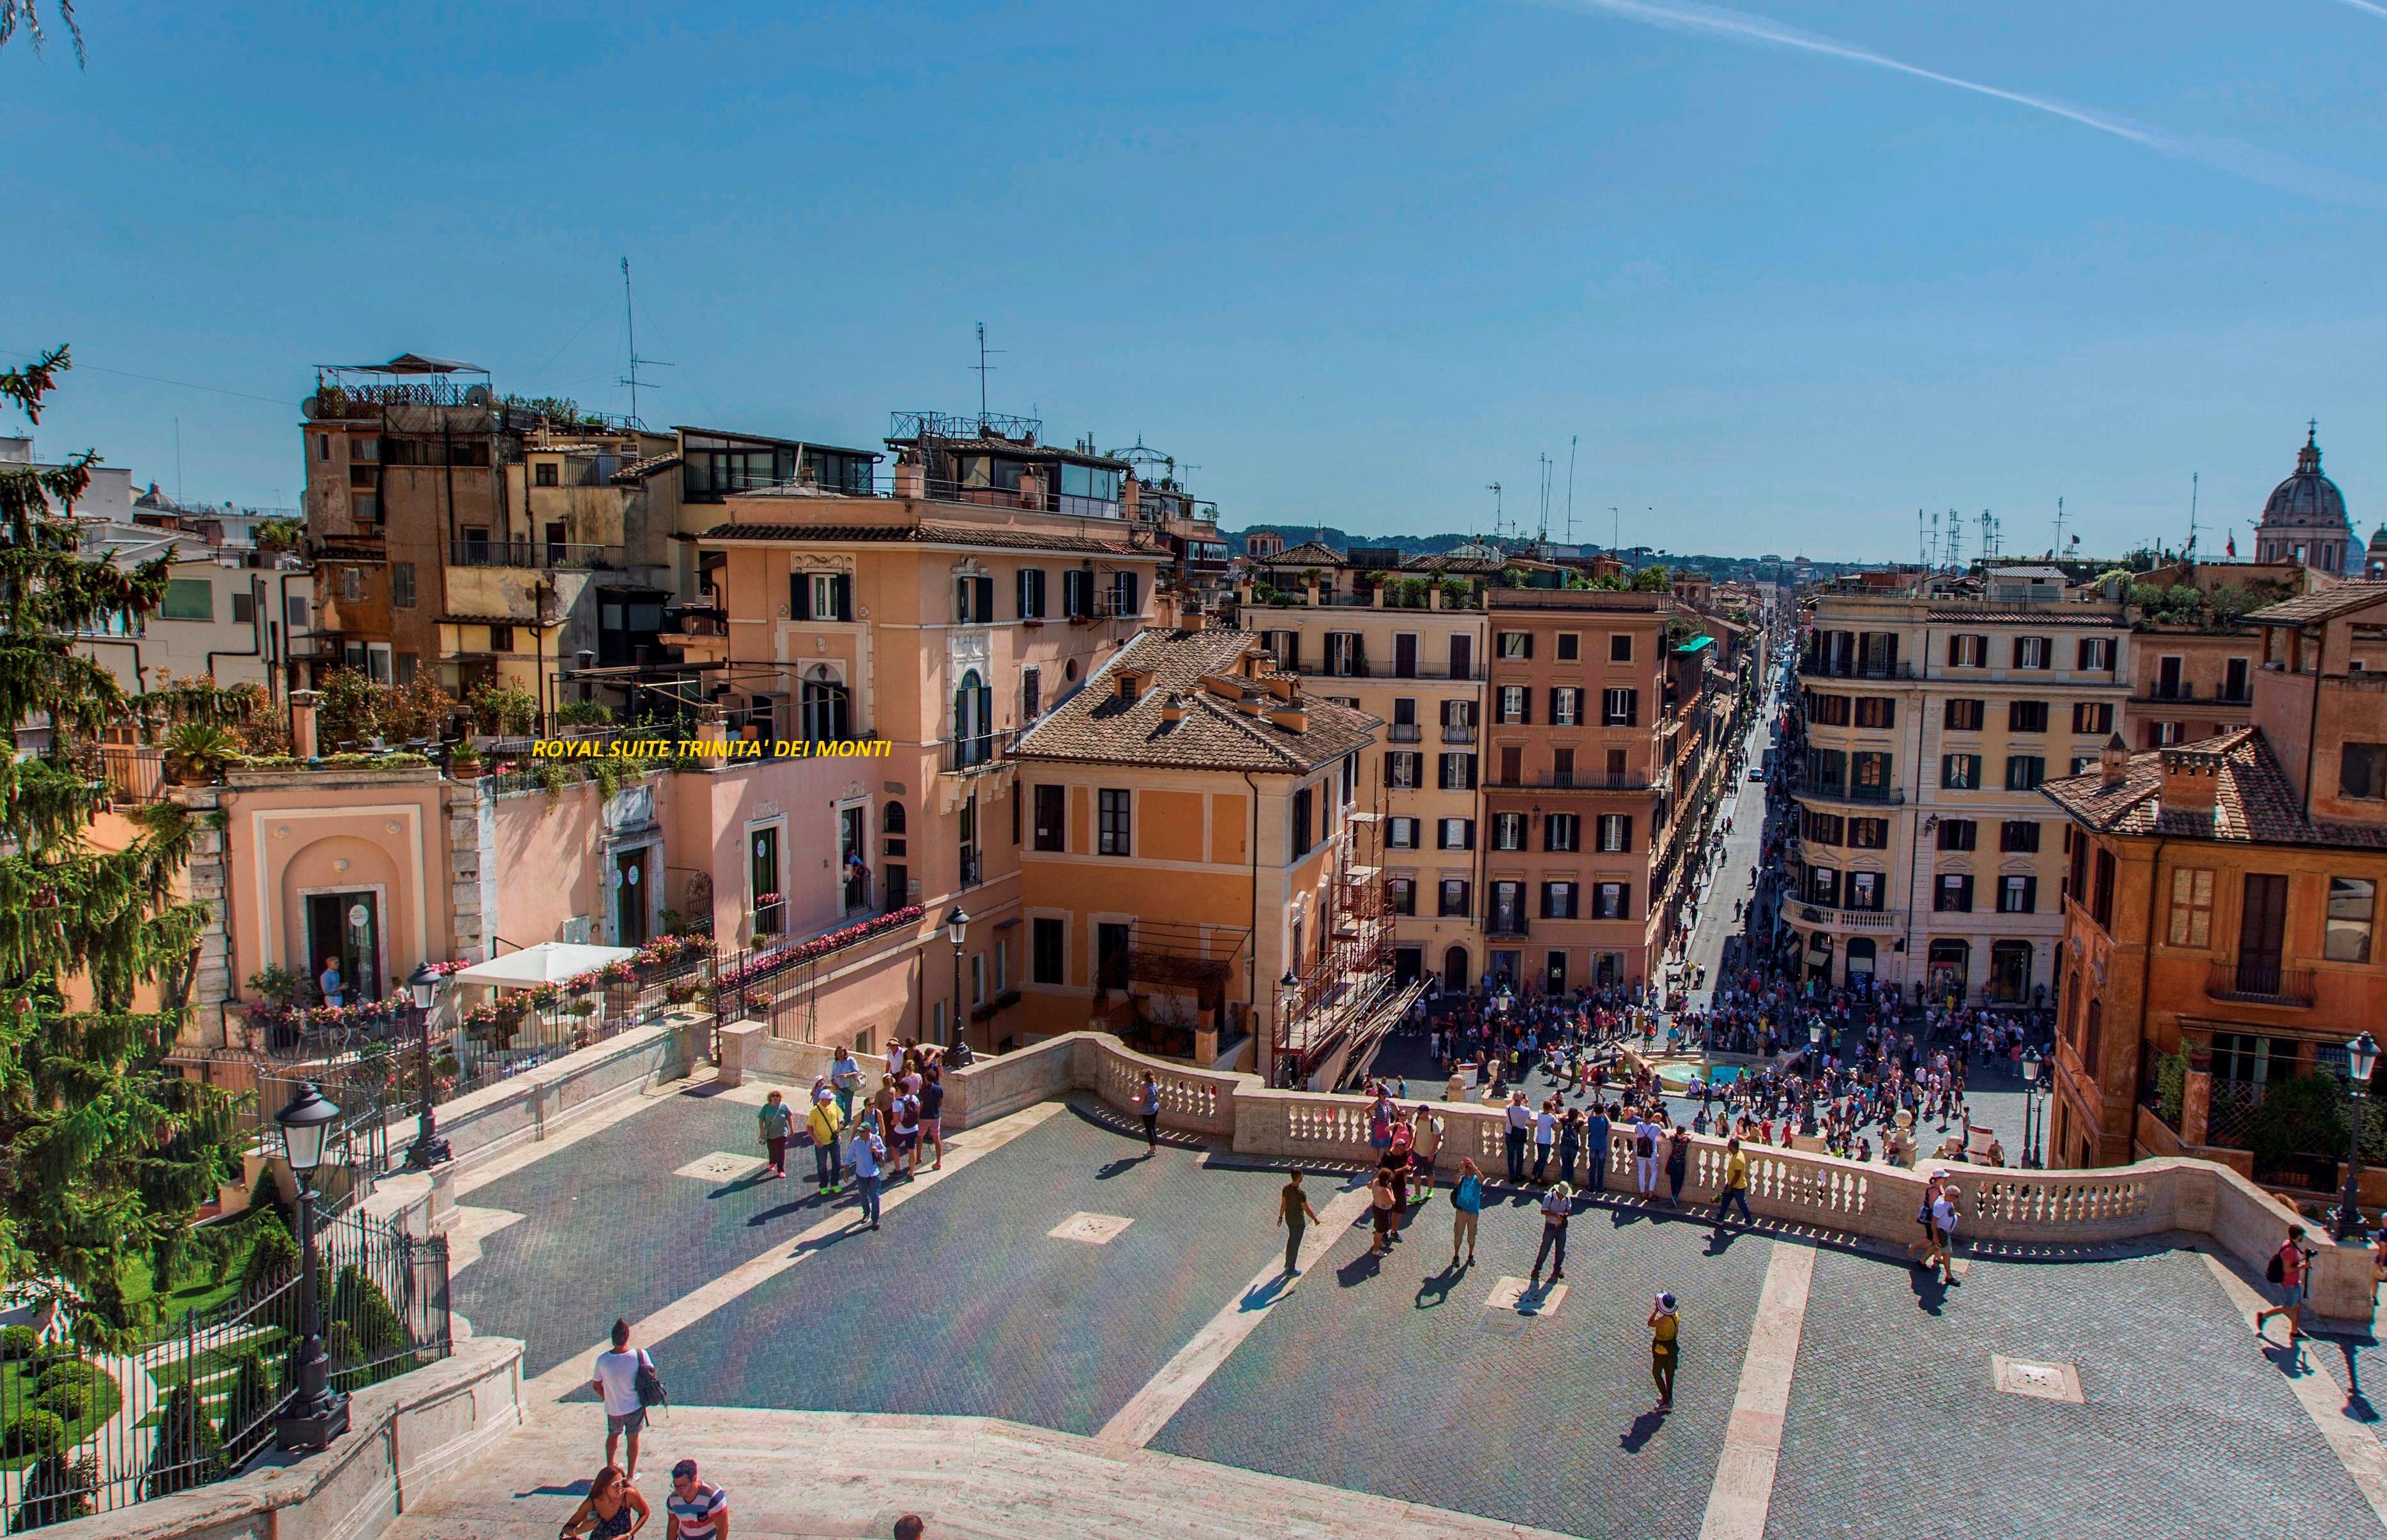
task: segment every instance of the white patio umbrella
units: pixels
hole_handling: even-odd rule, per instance
[[[453,981],[503,988],[530,988],[544,984],[557,984],[598,970],[612,963],[629,960],[637,956],[636,949],[549,941],[501,955],[448,976]]]

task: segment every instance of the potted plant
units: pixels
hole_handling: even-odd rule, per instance
[[[171,729],[165,739],[166,762],[180,785],[194,786],[211,784],[241,751],[239,740],[226,729],[209,723],[185,722]]]

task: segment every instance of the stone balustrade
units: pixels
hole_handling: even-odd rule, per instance
[[[1366,1097],[1274,1090],[1251,1074],[1201,1070],[1130,1051],[1109,1034],[1077,1031],[948,1075],[946,1127],[960,1130],[1072,1091],[1093,1090],[1108,1106],[1128,1111],[1147,1068],[1160,1087],[1160,1122],[1168,1129],[1227,1141],[1237,1153],[1284,1163],[1324,1167],[1373,1165]],[[1960,1194],[1962,1241],[2025,1251],[2058,1252],[2183,1232],[2206,1236],[2259,1273],[2298,1216],[2247,1179],[2224,1166],[2187,1157],[2165,1157],[2119,1168],[2048,1171],[1947,1163]],[[1918,1221],[1931,1160],[1911,1169],[1784,1148],[1750,1145],[1749,1203],[1758,1218],[1827,1234],[1903,1245],[1921,1237]],[[1431,1113],[1444,1124],[1433,1164],[1446,1180],[1468,1155],[1490,1177],[1505,1176],[1505,1113],[1497,1105],[1436,1101]],[[2371,1319],[2371,1271],[2367,1249],[2335,1244],[2315,1232],[2314,1309],[2329,1319]],[[1694,1137],[1683,1202],[1711,1207],[1720,1194],[1728,1151],[1722,1139]],[[1608,1189],[1635,1191],[1629,1130],[1619,1129],[1609,1140]]]

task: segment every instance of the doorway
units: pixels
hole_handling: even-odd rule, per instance
[[[2031,942],[2014,940],[2002,940],[1991,943],[1987,995],[1993,1004],[2021,1004],[2028,993],[2033,956]]]
[[[327,961],[336,962],[343,981],[345,1001],[351,1004],[382,998],[383,990],[377,892],[368,890],[309,894],[305,901],[308,955],[301,972],[311,981],[319,977]]]
[[[1406,945],[1395,949],[1395,981],[1396,987],[1403,987],[1418,981],[1423,975],[1422,948]]]
[[[1926,973],[1929,997],[1963,999],[1968,990],[1969,945],[1964,940],[1944,938],[1932,940],[1927,955]]]
[[[614,854],[614,937],[617,946],[640,947],[650,939],[647,919],[647,884],[644,873],[646,849],[642,847]]]
[[[1468,989],[1471,965],[1467,949],[1460,945],[1453,945],[1446,949],[1443,966],[1443,983],[1446,991],[1462,991]]]

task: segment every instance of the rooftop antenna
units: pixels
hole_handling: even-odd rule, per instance
[[[979,423],[981,434],[985,431],[989,413],[987,375],[997,367],[987,362],[991,353],[999,353],[1006,350],[988,348],[986,341],[986,327],[981,320],[976,326],[979,360],[973,370],[980,374],[980,402]]]
[[[2055,557],[2060,560],[2064,552],[2064,539],[2063,529],[2066,518],[2064,497],[2058,496],[2058,510],[2055,519]]]
[[[1926,531],[1924,510],[1917,508],[1918,562],[1926,573],[1930,566],[1930,549]]]
[[[1616,554],[1621,545],[1621,515],[1616,505],[1611,505],[1612,529],[1610,554]]]
[[[174,430],[176,481],[176,490],[175,500],[179,506],[183,500],[184,493],[183,486],[182,448],[179,426],[179,414],[174,417]]]
[[[1571,435],[1569,467],[1565,511],[1567,542],[1571,547],[1573,543],[1572,525],[1572,505],[1577,442],[1580,435]]]
[[[674,367],[666,361],[643,359],[638,353],[635,342],[635,316],[630,265],[625,255],[619,260],[625,286],[625,326],[628,341],[629,372],[616,382],[628,386],[630,392],[628,423],[643,427],[638,405],[638,394],[641,382],[638,373],[641,365]]]
[[[1486,486],[1486,489],[1494,493],[1496,503],[1496,515],[1493,535],[1496,539],[1499,537],[1502,527],[1502,485],[1497,481]]]
[[[1947,562],[1951,568],[1961,570],[1962,563],[1961,553],[1964,538],[1964,521],[1956,510],[1951,508],[1947,516]]]
[[[1547,454],[1540,454],[1541,486],[1541,514],[1536,538],[1537,544],[1547,544],[1547,517],[1555,467],[1553,462]]]
[[[2187,549],[2188,554],[2192,557],[2197,542],[2197,518],[2200,473],[2191,473],[2191,511],[2190,534]]]

